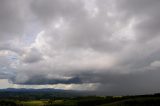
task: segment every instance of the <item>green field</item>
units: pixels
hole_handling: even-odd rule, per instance
[[[32,101],[21,101],[17,104],[22,104],[24,106],[44,106],[45,103],[46,105],[47,101],[35,100]]]
[[[136,97],[132,98],[131,96],[131,98],[129,97],[125,98],[121,97],[122,98],[113,97],[112,99],[109,97],[84,97],[80,98],[68,99],[52,100],[35,100],[25,101],[21,101],[17,102],[17,106],[22,106],[20,105],[25,106],[160,106],[160,97]]]
[[[31,100],[29,101],[17,101],[17,105],[28,106],[53,106],[51,105],[56,106],[75,106],[76,105],[76,101],[74,100],[53,100],[55,101],[51,100],[46,101],[48,100],[43,101],[45,100]]]

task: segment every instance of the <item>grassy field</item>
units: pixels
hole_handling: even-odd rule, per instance
[[[22,104],[24,106],[44,106],[45,103],[46,105],[47,101],[35,100],[32,101],[21,101],[17,104]]]
[[[30,106],[75,106],[76,104],[76,102],[72,100],[53,100],[55,101],[50,100],[46,101],[38,100],[32,100],[34,101],[31,100],[29,101],[23,101],[17,102],[17,105]]]
[[[111,101],[107,103],[107,99],[99,98],[94,98],[94,100],[91,96],[91,98],[87,97],[88,98],[82,98],[71,100],[70,99],[66,100],[57,100],[51,101],[53,100],[45,101],[23,101],[20,103],[24,105],[22,106],[45,106],[43,105],[48,106],[160,106],[160,98],[158,97],[159,98],[155,97],[157,98],[151,97],[146,97],[130,98],[122,99],[122,101],[119,97],[117,100],[113,101]]]

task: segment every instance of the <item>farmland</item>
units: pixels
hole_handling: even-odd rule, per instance
[[[32,90],[30,91],[26,91],[24,90],[22,94],[22,91],[0,91],[0,106],[160,106],[160,94],[143,95],[127,96],[107,96],[85,95],[75,94],[75,91],[71,96],[71,92],[62,91],[51,91],[49,90],[44,92],[44,90],[41,90],[36,92]],[[64,92],[65,95],[63,95],[63,92]]]

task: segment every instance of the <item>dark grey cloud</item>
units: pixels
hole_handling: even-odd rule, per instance
[[[100,85],[97,89],[99,90],[95,91],[95,92],[100,95],[126,95],[130,94],[132,95],[143,94],[147,94],[152,93],[159,92],[159,79],[160,75],[159,68],[155,70],[147,70],[144,72],[135,72],[124,74],[112,73],[112,72],[96,74],[94,73],[84,73],[79,76],[84,80],[81,81],[84,81],[86,83],[92,82],[93,83],[100,83]]]
[[[160,58],[159,54],[160,50],[160,37],[159,33],[160,23],[159,19],[160,17],[159,8],[160,10],[160,4],[159,0],[101,0],[88,0],[90,1],[80,0],[76,1],[72,0],[64,1],[66,0],[37,0],[39,1],[30,0],[26,1],[22,0],[11,1],[5,0],[1,0],[0,3],[0,68],[0,79],[9,79],[15,84],[33,85],[54,84],[88,84],[92,83],[99,84],[97,91],[97,94],[119,95],[124,94],[139,94],[156,92],[160,91],[159,89],[158,82],[160,62]]]

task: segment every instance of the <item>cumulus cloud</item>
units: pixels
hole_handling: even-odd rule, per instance
[[[90,1],[80,0],[76,1],[72,0],[65,1],[65,0],[45,0],[33,1],[35,0],[21,1],[17,0],[13,2],[6,0],[1,0],[0,3],[0,56],[0,79],[7,79],[15,84],[30,86],[31,85],[47,86],[52,85],[64,84],[65,87],[77,83],[79,88],[92,84],[98,89],[94,91],[98,94],[108,94],[113,95],[120,94],[130,94],[159,92],[158,79],[159,62],[160,58],[159,54],[160,50],[159,44],[160,40],[159,31],[160,24],[159,20],[160,14],[158,11],[160,7],[160,3],[159,0],[112,0],[88,0]],[[70,86],[71,88],[75,86]]]
[[[25,52],[22,56],[22,61],[28,63],[32,63],[40,61],[43,57],[42,57],[40,52],[39,54],[39,51],[37,49],[33,48],[29,48],[29,50]]]

